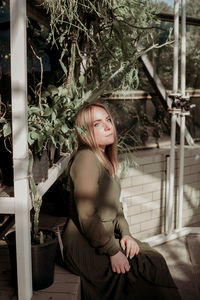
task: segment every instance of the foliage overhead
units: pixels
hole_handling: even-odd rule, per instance
[[[139,0],[93,1],[86,0],[76,1],[70,1],[60,0],[58,3],[53,0],[46,0],[43,4],[46,10],[50,20],[50,29],[48,38],[52,51],[56,52],[62,73],[59,71],[60,78],[55,80],[44,90],[44,85],[41,78],[39,83],[34,88],[34,93],[35,100],[30,99],[29,116],[29,144],[31,147],[35,145],[40,153],[49,140],[56,146],[60,145],[71,151],[74,142],[73,119],[77,111],[84,101],[93,101],[100,97],[106,90],[123,89],[133,89],[137,87],[139,82],[138,75],[138,57],[143,53],[154,47],[159,47],[161,43],[166,42],[168,36],[161,40],[158,36],[155,39],[152,33],[158,22],[156,18],[156,8],[150,0],[144,1]],[[40,47],[42,37],[46,36],[46,32],[42,26],[40,35],[37,26],[34,29],[33,37],[40,36],[39,43],[35,43],[35,38],[29,42],[35,47]],[[36,58],[41,59],[41,54],[35,54]],[[38,106],[34,106],[38,101]],[[31,30],[31,22],[29,27]]]
[[[151,0],[142,1],[140,0],[118,0],[112,1],[108,0],[100,1],[80,0],[82,1],[68,1],[62,0],[57,3],[53,0],[46,0],[44,4],[50,16],[50,24],[51,30],[49,36],[49,41],[61,51],[60,63],[67,79],[66,86],[72,90],[80,86],[85,90],[92,90],[96,88],[101,87],[103,82],[108,86],[119,89],[134,89],[138,84],[137,59],[140,54],[140,49],[141,45],[145,48],[156,43],[152,39],[152,27],[154,27],[156,22],[156,12]],[[117,79],[108,81],[108,78],[123,66],[128,67],[116,74]]]
[[[29,135],[29,146],[34,153],[41,152],[46,148],[49,141],[55,146],[65,147],[67,151],[71,151],[74,140],[73,119],[82,102],[96,100],[107,90],[124,89],[135,89],[139,84],[138,71],[138,58],[146,51],[158,47],[167,40],[169,31],[167,29],[164,39],[154,35],[154,29],[158,30],[157,9],[152,0],[97,0],[93,1],[87,0],[61,0],[57,1],[51,0],[44,0],[43,6],[50,21],[50,27],[49,34],[45,27],[29,20],[28,25],[28,53],[37,63],[37,67],[33,67],[32,79],[29,83],[29,104],[28,113]],[[46,79],[44,74],[46,65],[44,59],[46,52],[50,57],[52,70],[50,80]],[[8,134],[9,125],[5,119],[4,128]],[[49,46],[45,41],[47,34]],[[38,72],[38,65],[41,71]]]

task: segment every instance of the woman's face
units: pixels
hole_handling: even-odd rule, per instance
[[[96,142],[103,152],[104,151],[105,151],[106,146],[114,143],[115,135],[115,130],[112,121],[110,117],[106,111],[103,107],[94,106],[92,109],[93,125],[92,123],[94,134],[94,135]]]

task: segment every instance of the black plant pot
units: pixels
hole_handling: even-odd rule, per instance
[[[54,271],[57,243],[58,242],[57,237],[54,231],[48,230],[43,230],[44,234],[49,237],[48,241],[43,243],[44,244],[31,245],[32,257],[32,276],[33,290],[38,290],[43,289],[49,287],[53,283],[54,277]],[[17,287],[17,279],[16,256],[16,247],[15,230],[6,235],[6,241],[8,246],[11,263],[13,278],[13,282]]]

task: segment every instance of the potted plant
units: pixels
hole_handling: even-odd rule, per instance
[[[46,288],[52,284],[54,279],[54,269],[57,246],[58,239],[56,234],[53,230],[41,229],[39,227],[39,217],[40,209],[42,202],[42,198],[38,196],[37,192],[37,188],[31,171],[30,176],[30,186],[32,193],[32,200],[33,208],[31,211],[31,218],[32,222],[31,233],[31,243],[32,265],[32,276],[33,290],[38,290]],[[16,257],[16,242],[15,231],[12,231],[7,234],[5,238],[8,245],[11,262],[11,264],[13,271],[13,280],[15,285],[17,285],[17,280]],[[32,170],[33,162],[33,157],[31,153],[30,162],[30,171]]]
[[[46,288],[52,284],[54,279],[54,271],[55,259],[57,247],[57,237],[55,232],[51,230],[44,230],[40,232],[40,238],[42,237],[43,242],[34,243],[36,241],[32,241],[31,247],[32,257],[32,276],[33,290],[38,290]],[[8,245],[11,262],[13,279],[14,285],[17,285],[17,281],[16,258],[16,246],[15,231],[12,231],[7,234],[5,238]]]
[[[75,136],[73,126],[73,119],[82,102],[75,99],[71,103],[70,97],[65,95],[61,87],[57,88],[51,85],[42,93],[40,107],[36,105],[29,105],[28,110],[28,120],[29,130],[28,134],[29,154],[29,178],[33,209],[31,211],[31,236],[32,266],[33,289],[36,290],[45,288],[52,284],[54,275],[54,265],[57,246],[57,237],[54,231],[39,229],[39,220],[40,210],[42,203],[42,197],[39,197],[37,191],[37,180],[35,180],[34,169],[35,157],[40,156],[40,163],[42,158],[49,148],[50,142],[57,150],[58,146],[62,152],[69,152],[72,148]],[[14,277],[16,283],[16,257],[15,234],[15,230],[6,235],[6,240],[9,248]],[[6,119],[2,121],[3,126],[10,123]],[[8,132],[10,135],[11,131]]]

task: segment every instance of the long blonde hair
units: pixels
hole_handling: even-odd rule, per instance
[[[114,176],[117,172],[118,163],[117,156],[117,136],[116,131],[113,120],[107,107],[102,104],[98,103],[92,103],[94,104],[89,104],[81,108],[78,113],[75,120],[77,139],[78,145],[78,149],[79,149],[85,146],[89,147],[96,155],[99,160],[108,171],[110,175]],[[102,152],[95,139],[94,132],[93,121],[92,116],[93,116],[92,112],[94,107],[100,107],[104,109],[108,114],[110,118],[114,128],[114,143],[106,146],[105,153],[106,155]],[[85,134],[81,133],[79,129],[85,130]]]

